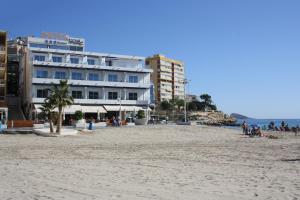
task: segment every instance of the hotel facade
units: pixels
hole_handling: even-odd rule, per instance
[[[68,80],[70,94],[74,99],[74,105],[65,108],[64,114],[74,114],[75,111],[79,110],[91,117],[100,119],[109,118],[121,114],[121,118],[124,119],[140,109],[147,110],[150,102],[150,76],[152,69],[145,67],[145,57],[121,55],[92,52],[85,51],[85,40],[82,38],[75,38],[64,34],[42,33],[41,37],[32,37],[32,36],[17,38],[9,43],[20,47],[20,40],[22,45],[19,69],[19,93],[23,110],[28,119],[32,119],[36,114],[40,112],[40,108],[45,99],[49,94],[49,90],[52,83],[58,84],[60,80]]]
[[[146,58],[146,65],[154,71],[151,75],[151,80],[154,85],[154,91],[156,99],[155,98],[156,105],[163,101],[168,101],[176,98],[180,99],[184,99],[184,88],[185,74],[184,65],[182,62],[165,57],[164,55],[157,54],[150,57]]]

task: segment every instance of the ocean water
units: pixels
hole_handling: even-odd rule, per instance
[[[275,124],[275,126],[279,127],[281,126],[281,122],[284,121],[286,125],[287,123],[289,127],[296,127],[298,124],[300,128],[300,119],[247,119],[245,120],[239,120],[236,122],[240,124],[244,121],[245,121],[250,125],[255,124],[261,127],[264,126],[268,126],[272,120]]]

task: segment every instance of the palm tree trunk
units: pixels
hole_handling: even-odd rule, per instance
[[[60,134],[61,133],[62,119],[62,106],[59,106],[58,109],[59,113],[58,114],[58,122],[57,126],[56,133]]]
[[[50,129],[50,133],[53,133],[54,132],[53,128],[52,115],[50,112],[49,117],[49,123]]]

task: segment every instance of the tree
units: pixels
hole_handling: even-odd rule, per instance
[[[184,107],[184,100],[182,99],[178,99],[177,98],[176,105],[179,110]]]
[[[76,121],[78,121],[82,119],[83,119],[83,114],[81,110],[76,110],[78,111],[75,111],[74,117]]]
[[[51,98],[46,98],[43,103],[41,108],[40,108],[43,114],[48,118],[49,122],[50,129],[50,133],[53,133],[53,126],[52,113],[55,108],[55,106],[52,101]]]
[[[203,102],[206,104],[204,105],[211,105],[212,104],[212,100],[210,95],[206,94],[202,94],[201,96],[200,94],[200,99],[204,101]]]
[[[192,111],[197,110],[197,106],[196,103],[192,102],[189,102],[187,105],[187,109],[188,111]]]
[[[172,106],[168,101],[165,100],[160,103],[160,108],[163,110],[169,110],[173,107]]]
[[[50,98],[54,105],[58,108],[58,121],[57,126],[56,133],[60,134],[61,133],[62,119],[62,110],[64,107],[72,105],[74,102],[73,98],[69,95],[68,88],[69,90],[68,81],[66,80],[60,80],[60,83],[57,85],[52,84],[51,94]]]

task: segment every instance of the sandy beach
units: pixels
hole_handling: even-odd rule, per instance
[[[192,126],[177,126],[173,125],[161,126],[149,126],[118,128],[105,128],[97,130],[94,134],[83,134],[75,136],[55,137],[42,137],[31,134],[27,135],[0,135],[0,199],[56,199],[125,199],[130,200],[141,199],[184,200],[195,199],[215,200],[222,199],[228,200],[239,199],[276,199],[280,200],[287,199],[295,200],[300,199],[300,137],[286,136],[279,139],[257,138],[249,138],[241,135],[241,131],[221,128]]]

